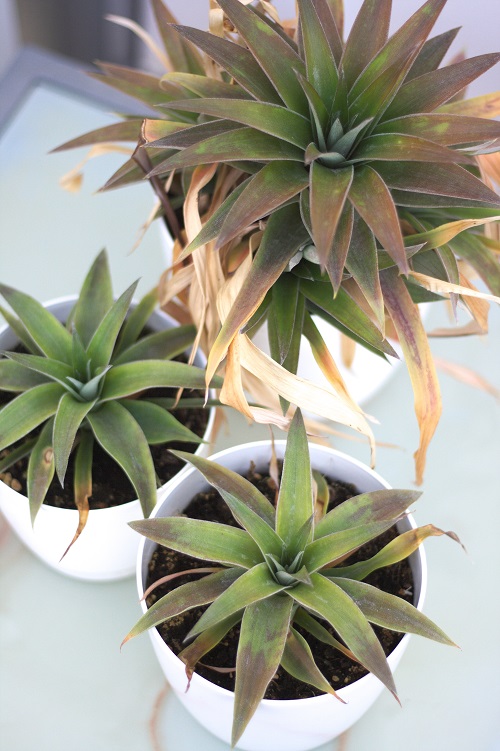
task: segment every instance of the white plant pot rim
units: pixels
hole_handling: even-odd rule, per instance
[[[91,509],[87,526],[73,548],[68,553],[67,558],[60,561],[48,554],[48,550],[37,547],[37,525],[49,529],[56,524],[64,529],[74,529],[67,541],[71,540],[77,525],[78,511],[74,508],[57,507],[44,502],[41,507],[33,529],[28,518],[29,510],[20,518],[14,503],[28,504],[27,497],[0,481],[0,507],[15,532],[32,551],[46,563],[59,572],[75,578],[91,581],[111,581],[133,576],[135,570],[136,552],[137,546],[119,562],[117,557],[108,571],[99,569],[97,565],[95,569],[89,570],[78,562],[72,563],[72,554],[85,543],[85,532],[89,537],[90,531],[93,527],[113,529],[115,525],[127,526],[124,536],[128,537],[131,532],[126,522],[143,516],[140,501],[136,498],[121,504],[104,508]],[[42,305],[57,316],[61,309],[66,310],[77,301],[77,295],[66,295],[46,301]],[[201,443],[195,453],[200,454],[206,453],[213,432],[215,419],[215,408],[209,408],[207,425],[203,437],[205,443]],[[160,330],[159,322],[164,322],[168,328],[180,325],[172,317],[160,309],[155,309],[152,314],[150,320],[156,321]],[[157,489],[158,502],[162,500],[170,483],[177,479],[178,475],[186,472],[185,468],[181,468],[177,474]],[[18,338],[6,323],[0,329],[0,338],[10,331],[14,340]],[[199,363],[202,367],[206,359],[200,352],[197,357]],[[130,305],[137,306],[138,300],[134,299]],[[61,555],[64,551],[64,545],[61,550],[57,549]],[[3,498],[4,493],[8,495],[8,499]],[[127,545],[124,539],[121,544]]]
[[[281,714],[284,718],[291,708],[321,707],[324,703],[326,713],[333,699],[328,693],[319,696],[300,699],[289,699],[279,700],[263,699],[259,706],[272,710],[278,722]],[[309,444],[311,456],[311,466],[315,467],[318,452],[348,463],[364,473],[368,472],[372,480],[384,488],[390,488],[389,484],[379,475],[362,463],[346,454],[330,448],[315,444]],[[426,592],[427,568],[425,554],[422,545],[419,550],[412,554],[413,561],[412,568],[415,590],[418,594],[414,606],[422,610]],[[236,452],[240,453],[247,452],[248,460],[252,459],[263,449],[270,449],[271,442],[266,440],[242,444],[225,449],[210,456],[210,460],[224,464],[224,459]],[[157,544],[142,536],[137,563],[137,585],[139,597],[143,598],[145,573],[150,556]],[[228,700],[234,696],[233,692],[216,685],[195,672],[192,677],[191,690],[196,684],[216,698]],[[193,466],[183,475],[175,478],[165,498],[159,502],[152,513],[151,518],[161,515],[162,507],[181,485],[200,473]],[[183,665],[162,638],[155,627],[148,631],[158,657],[162,652],[168,661],[176,661]],[[337,690],[338,695],[344,698],[351,697],[354,691],[377,680],[369,673],[353,683]],[[389,661],[394,660],[396,665],[409,642],[410,634],[405,634],[388,657]],[[274,442],[279,458],[283,456],[286,441],[280,440]],[[408,514],[402,525],[412,529],[417,526],[412,516]],[[296,748],[313,748],[329,739],[319,738],[316,742],[306,746],[297,745]],[[186,506],[199,489],[193,494],[186,492]],[[146,602],[140,601],[143,613],[147,611]],[[414,572],[419,568],[420,575],[418,582]],[[262,466],[261,457],[258,457],[257,467]],[[247,747],[244,742],[241,748],[255,748],[251,744]],[[343,476],[342,481],[350,481]],[[205,487],[209,487],[209,483],[205,481]],[[377,695],[382,689],[381,683]],[[251,727],[254,717],[248,726]]]

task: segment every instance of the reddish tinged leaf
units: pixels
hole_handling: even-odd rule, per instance
[[[274,162],[263,167],[251,180],[232,207],[225,220],[220,232],[216,246],[220,248],[239,234],[255,221],[271,213],[306,188],[308,183],[308,173],[304,167],[293,162]]]
[[[292,628],[289,632],[287,638],[284,652],[281,661],[281,663],[285,670],[299,681],[313,685],[321,691],[333,695],[343,703],[347,703],[339,697],[315,663],[313,655],[308,643],[301,634]]]
[[[307,237],[297,205],[290,205],[279,210],[270,217],[263,237],[248,274],[227,318],[223,323],[221,330],[210,352],[207,367],[207,379],[210,380],[224,356],[232,340],[261,304],[268,290],[284,271],[289,261]]]
[[[392,0],[364,0],[360,10],[357,15],[346,43],[342,61],[342,65],[348,87],[350,88],[364,69],[383,47],[387,42],[391,12]]]
[[[467,59],[455,64],[425,74],[403,85],[394,101],[384,115],[385,120],[415,112],[430,112],[445,103],[478,77],[488,70],[500,60],[500,53],[493,53]]]
[[[254,603],[246,608],[242,621],[237,654],[232,735],[232,746],[236,745],[257,708],[264,695],[268,685],[276,673],[282,657],[290,625],[293,602],[291,598],[286,597],[274,597]]]
[[[220,0],[219,4],[247,44],[254,57],[264,71],[286,105],[295,111],[307,115],[308,109],[307,101],[295,74],[295,69],[305,76],[305,66],[298,54],[282,39],[280,35],[261,19],[248,7],[244,5],[238,0]]]
[[[185,26],[173,25],[175,29],[187,39],[195,44],[205,52],[235,79],[245,89],[251,94],[261,100],[268,102],[281,103],[281,99],[258,63],[250,52],[240,45],[198,29]]]
[[[461,28],[458,27],[434,37],[426,41],[406,77],[407,82],[438,68],[448,50]]]
[[[241,620],[241,613],[236,613],[231,617],[221,622],[212,628],[206,630],[201,634],[188,646],[180,652],[178,656],[186,665],[186,673],[188,680],[187,692],[196,665],[203,656],[217,646],[231,628]]]
[[[409,267],[396,208],[387,186],[380,176],[371,167],[365,166],[355,172],[348,198],[356,210],[370,228],[381,244],[395,262],[402,273],[409,274]]]
[[[164,104],[169,97],[166,92],[161,90],[159,84],[159,80],[157,77],[123,66],[99,63],[99,67],[102,69],[103,73],[88,73],[91,77],[140,101],[143,105],[146,104],[152,108],[158,105]]]
[[[339,65],[343,52],[343,43],[341,37],[341,29],[338,25],[340,18],[340,14],[336,14],[333,3],[328,0],[311,0],[311,3],[314,7],[324,31],[337,65]],[[342,4],[336,0],[334,0],[339,7]]]
[[[313,516],[313,510],[312,479],[308,447],[307,436],[301,411],[297,409],[290,426],[284,460],[276,512],[276,530],[279,535],[287,544],[287,553],[292,561],[296,555],[304,550],[303,546],[299,549],[290,549],[288,545]],[[307,539],[311,539],[312,525]],[[301,492],[296,492],[299,487]]]
[[[167,74],[161,79],[160,85],[171,83],[178,86],[182,86],[182,88],[199,97],[225,98],[246,99],[247,100],[252,98],[250,94],[240,86],[234,83],[228,83],[214,78],[210,78],[205,75],[194,75],[175,71]]]
[[[356,282],[375,315],[379,328],[383,333],[385,320],[384,305],[379,278],[378,257],[375,238],[364,221],[356,213],[346,264],[348,270]]]
[[[171,63],[173,69],[176,71],[205,75],[203,60],[197,49],[180,37],[172,25],[176,23],[176,19],[164,3],[160,0],[152,0],[152,6],[165,50]]]
[[[310,143],[312,136],[311,126],[307,119],[287,108],[274,104],[247,100],[202,98],[201,99],[176,101],[172,103],[172,108],[184,111],[194,112],[235,121],[281,139],[303,149]]]
[[[372,135],[363,140],[360,145],[355,151],[351,158],[356,161],[364,160],[408,162],[412,161],[438,163],[474,163],[473,158],[463,152],[446,148],[427,139],[411,135],[397,134],[384,134]]]
[[[377,166],[377,171],[387,185],[391,188],[400,190],[467,200],[470,207],[470,201],[476,201],[496,207],[500,206],[500,198],[481,181],[461,166],[453,164],[426,164],[414,163],[410,166],[403,162],[379,162]],[[453,202],[445,205],[455,205]]]
[[[52,150],[50,153],[55,153],[70,149],[85,146],[89,146],[98,143],[103,143],[121,141],[129,141],[136,142],[140,134],[143,121],[143,117],[139,118],[133,118],[96,129],[69,141],[66,142]]]
[[[360,608],[369,621],[385,628],[404,633],[414,633],[450,646],[456,646],[443,631],[439,628],[428,618],[409,603],[397,596],[389,594],[364,582],[352,581],[339,579],[335,582],[349,595]]]
[[[148,177],[165,174],[175,169],[219,162],[233,162],[238,160],[259,161],[281,161],[286,160],[303,162],[303,151],[296,147],[283,141],[251,128],[243,128],[218,135],[191,146],[178,153],[161,163],[151,171]]]
[[[350,115],[356,115],[360,121],[370,117],[375,117],[379,118],[384,109],[389,103],[397,91],[405,77],[405,67],[402,62],[398,60],[380,73],[368,86],[355,96],[353,91],[349,93],[349,111]]]
[[[382,73],[397,61],[401,64],[406,61],[405,68],[408,68],[415,59],[422,48],[432,28],[447,0],[429,0],[415,12],[406,23],[391,36],[387,43],[360,75],[353,88],[352,93],[354,97],[360,93]]]
[[[379,124],[375,130],[375,134],[388,133],[400,133],[427,139],[435,143],[447,146],[451,145],[464,144],[487,141],[500,137],[500,123],[482,118],[448,114],[429,113],[405,116]]]
[[[298,0],[298,7],[301,25],[302,38],[307,72],[307,78],[324,102],[332,102],[335,98],[338,82],[338,71],[334,56],[319,17],[311,0]]]
[[[442,408],[439,384],[428,341],[422,324],[418,307],[413,303],[404,283],[395,268],[381,272],[380,277],[385,304],[396,329],[412,383],[415,400],[415,410],[420,430],[420,444],[414,456],[416,469],[416,484],[422,484],[424,472],[427,448],[438,424]]]
[[[325,266],[333,288],[334,296],[338,293],[343,278],[344,268],[351,240],[354,216],[354,212],[352,206],[347,202],[345,205],[338,223],[336,234],[329,254],[325,262]]]
[[[310,170],[310,211],[314,243],[318,252],[319,259],[322,265],[326,265],[326,260],[332,251],[336,231],[353,179],[353,167],[337,170],[332,170],[314,161]]]
[[[359,661],[383,683],[397,699],[396,690],[390,669],[388,665],[381,645],[367,620],[353,600],[335,584],[318,573],[311,574],[314,586],[309,587],[301,583],[289,591],[292,598],[308,609],[316,613],[329,622]]]
[[[170,592],[152,605],[142,616],[123,640],[122,645],[131,639],[160,624],[164,621],[185,611],[212,602],[230,587],[245,572],[239,568],[230,568],[210,575],[202,579],[184,584]]]

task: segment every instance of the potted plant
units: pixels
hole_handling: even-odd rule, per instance
[[[166,676],[188,710],[215,735],[247,751],[267,751],[271,735],[275,749],[299,751],[320,745],[342,732],[364,713],[385,685],[397,698],[392,672],[409,638],[405,636],[387,659],[370,623],[402,633],[417,633],[449,645],[453,642],[421,612],[425,588],[425,559],[418,545],[428,536],[446,534],[431,525],[418,528],[405,512],[421,493],[392,489],[370,469],[331,449],[309,444],[299,409],[293,418],[286,446],[280,441],[275,448],[283,466],[276,506],[265,480],[272,454],[270,441],[225,450],[209,460],[179,452],[194,468],[176,482],[150,519],[130,523],[133,528],[147,538],[141,545],[137,574],[143,614],[124,642],[150,628],[153,645]],[[413,604],[364,581],[370,574],[409,558],[413,577]],[[213,508],[213,499],[206,497],[209,483],[221,494],[235,527],[199,518],[200,503]],[[168,548],[168,575],[155,585],[176,585],[160,598],[154,585],[148,588],[150,567],[156,566],[156,544]],[[334,653],[369,670],[368,674],[346,686],[333,661]],[[346,500],[328,511],[328,483],[334,479],[355,484]],[[298,681],[283,701],[264,698],[271,682],[283,685],[287,673]],[[396,524],[398,532],[367,554],[365,548],[354,563],[351,554]],[[206,679],[233,671],[234,693]],[[301,682],[313,686],[321,695],[293,693]],[[320,648],[328,652],[326,676],[317,665]],[[259,486],[241,476],[251,468]],[[182,646],[178,658],[165,642]],[[199,502],[195,512],[189,513],[193,496]],[[203,677],[194,671],[199,662],[205,669]],[[193,618],[182,620],[191,608],[196,608]],[[217,660],[227,653],[230,666]],[[201,616],[199,608],[211,603]],[[231,644],[237,640],[236,656]],[[233,631],[239,623],[239,638]]]
[[[204,387],[204,369],[175,360],[193,343],[194,327],[177,325],[156,309],[156,292],[148,293],[138,304],[133,304],[134,283],[114,302],[107,256],[103,250],[92,264],[78,297],[57,301],[46,308],[28,295],[1,284],[0,292],[17,316],[2,308],[8,324],[0,334],[1,355],[0,364],[0,508],[21,538],[42,559],[64,573],[85,579],[114,579],[133,574],[137,546],[126,523],[141,511],[147,517],[165,490],[165,482],[183,466],[163,461],[162,446],[174,441],[198,451],[209,436],[213,420],[208,411],[198,408],[198,434],[176,419],[176,407],[182,408],[184,418],[204,401],[186,396],[176,405],[175,389]]]
[[[70,142],[66,147],[131,136],[141,128],[132,159],[108,182],[108,187],[123,185],[147,172],[166,216],[184,205],[184,226],[177,224],[172,275],[163,283],[163,304],[173,300],[190,310],[208,359],[208,379],[225,359],[225,387],[221,398],[251,418],[282,424],[276,393],[285,412],[289,402],[363,432],[373,441],[371,431],[350,396],[317,323],[325,320],[353,341],[383,357],[396,355],[388,336],[398,340],[412,380],[421,439],[415,455],[417,482],[422,480],[427,448],[439,420],[441,403],[438,379],[418,307],[421,302],[449,299],[454,309],[460,300],[470,312],[472,323],[449,334],[484,333],[487,329],[487,299],[500,299],[500,270],[497,241],[484,236],[479,226],[498,219],[500,198],[481,181],[476,156],[499,149],[498,101],[495,94],[462,101],[464,87],[498,61],[498,54],[489,54],[439,67],[456,35],[456,30],[428,38],[446,0],[429,0],[389,39],[390,3],[365,0],[350,32],[344,41],[342,1],[299,0],[296,19],[282,24],[272,4],[223,0],[211,4],[211,33],[177,25],[159,0],[152,3],[172,70],[161,78],[104,65],[101,79],[155,106],[160,116],[127,121]],[[294,377],[304,335],[331,387],[319,388]],[[271,360],[250,340],[262,322],[267,322]],[[268,409],[258,412],[247,402],[245,390]],[[490,290],[481,294],[470,280],[476,273]]]

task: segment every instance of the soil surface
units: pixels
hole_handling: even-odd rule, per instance
[[[363,667],[346,657],[342,653],[319,641],[303,630],[298,628],[311,647],[318,667],[336,690],[364,676],[367,672]],[[375,572],[365,579],[366,582],[413,603],[413,577],[408,561],[403,561]],[[205,561],[201,561],[158,545],[153,554],[149,567],[147,587],[162,577],[175,572],[210,565]],[[211,489],[194,497],[184,512],[186,516],[238,526],[218,491]],[[265,699],[290,699],[305,698],[320,695],[320,691],[293,678],[281,666],[267,689]],[[177,654],[183,649],[183,639],[207,607],[200,607],[182,614],[157,627],[160,634],[169,647]],[[204,665],[230,668],[235,666],[240,626],[235,626],[214,649],[203,658]],[[349,564],[371,557],[398,534],[393,528],[361,548],[349,557]],[[330,494],[328,511],[359,492],[355,486],[328,479]],[[234,672],[220,673],[198,664],[196,671],[211,682],[229,690],[234,690]],[[184,583],[198,579],[200,575],[194,574],[180,577],[155,589],[148,597],[147,602],[149,607],[168,592]],[[255,473],[251,467],[247,477],[274,503],[276,493],[274,482],[269,478]],[[390,654],[402,638],[403,634],[373,626],[386,654]],[[339,638],[333,629],[328,627],[333,636]]]

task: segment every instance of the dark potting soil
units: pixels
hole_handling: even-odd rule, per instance
[[[341,688],[364,676],[368,671],[331,647],[319,641],[302,629],[298,628],[311,647],[318,667],[335,689]],[[406,560],[372,573],[365,581],[370,584],[413,603],[413,577],[409,564]],[[205,562],[157,545],[150,562],[146,586],[171,573],[207,566]],[[224,501],[216,490],[211,489],[194,497],[184,512],[186,516],[238,526]],[[319,690],[295,679],[280,667],[265,693],[265,699],[290,699],[307,698],[322,694]],[[157,627],[160,634],[169,647],[177,654],[184,648],[183,639],[207,608],[201,607],[186,612]],[[217,646],[203,658],[203,664],[227,669],[235,666],[240,626],[235,626]],[[365,545],[349,557],[349,564],[371,557],[398,535],[393,528]],[[328,511],[357,493],[355,486],[328,479],[330,495]],[[234,672],[220,673],[198,664],[196,672],[217,685],[234,691]],[[189,574],[157,587],[146,599],[149,607],[168,592],[185,583],[200,578],[198,574]],[[386,655],[390,654],[404,635],[373,626]],[[251,469],[247,476],[273,503],[275,499],[275,485],[271,479],[256,473]],[[338,634],[324,622],[322,622],[338,640]]]
[[[110,456],[95,442],[92,474],[93,492],[89,500],[90,509],[107,508],[123,504],[136,499],[137,494],[127,476]],[[185,462],[169,453],[169,449],[177,449],[192,453],[199,447],[197,443],[170,442],[162,444],[150,446],[156,472],[162,484],[171,479],[185,466]],[[73,489],[74,463],[72,453],[67,470],[64,489],[55,476],[48,491],[45,503],[52,506],[71,509],[75,508]],[[208,420],[208,410],[200,408],[190,409],[172,410],[172,414],[182,423],[200,437],[204,434]],[[17,462],[1,475],[1,479],[19,492],[27,495],[27,477],[28,457]],[[178,389],[154,389],[154,395],[172,398],[176,395]],[[13,394],[0,391],[0,407],[12,399]],[[204,396],[200,391],[184,392],[192,396]],[[1,452],[0,458],[5,454]]]

